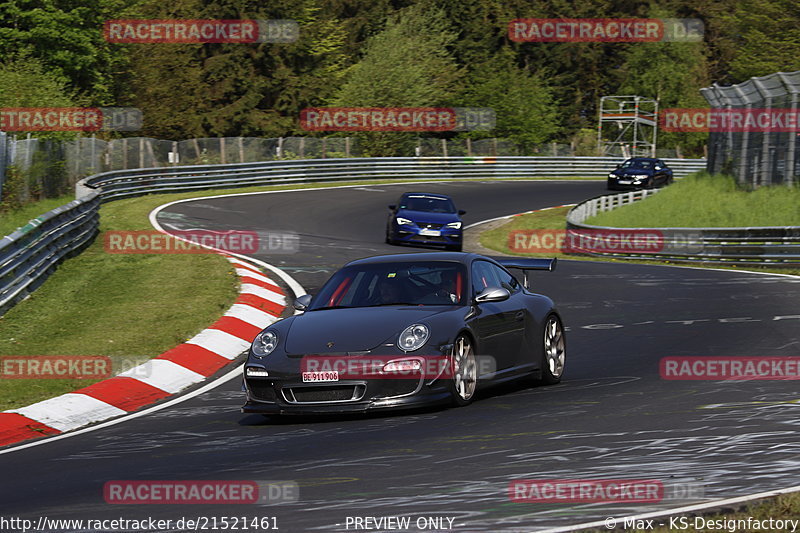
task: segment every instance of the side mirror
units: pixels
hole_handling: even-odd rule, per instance
[[[467,213],[465,210],[458,210],[458,213],[459,215],[463,215]]]
[[[510,293],[507,289],[498,287],[488,287],[475,297],[475,303],[497,302],[504,301],[510,297]]]
[[[392,205],[388,205],[388,208],[393,211],[394,210],[396,209],[396,205],[394,204],[390,204]]]
[[[297,310],[301,311],[305,311],[312,300],[312,295],[306,294],[297,298],[293,303],[293,307]]]
[[[617,169],[621,168],[622,164],[617,164],[616,166],[616,170]]]

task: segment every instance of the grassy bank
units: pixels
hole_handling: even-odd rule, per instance
[[[26,205],[17,209],[0,212],[0,237],[4,236],[11,233],[18,228],[23,226],[33,219],[49,211],[65,204],[73,200],[75,195],[68,195],[58,198],[47,199]]]
[[[800,226],[800,187],[764,187],[750,191],[739,188],[731,177],[700,173],[689,176],[662,190],[658,194],[636,203],[601,214],[586,221],[588,224],[617,227],[726,227],[763,226]]]
[[[792,493],[779,496],[751,504],[741,511],[703,515],[696,519],[690,516],[685,517],[687,528],[676,518],[674,528],[669,527],[670,523],[669,518],[653,519],[654,529],[634,529],[638,532],[674,533],[682,530],[697,533],[719,533],[719,531],[769,531],[770,527],[764,528],[748,527],[746,521],[750,518],[766,524],[770,518],[776,520],[783,519],[800,520],[800,494]],[[791,526],[787,529],[778,529],[772,528],[773,531],[792,531]],[[740,525],[731,521],[744,520]],[[660,526],[661,522],[665,526]]]

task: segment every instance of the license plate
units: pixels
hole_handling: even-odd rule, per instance
[[[632,182],[632,180],[618,180],[618,183],[621,184],[631,184]]]
[[[338,371],[325,371],[321,372],[302,372],[302,382],[332,382],[339,381],[339,376]]]
[[[419,235],[424,236],[441,236],[441,231],[439,230],[426,229],[422,229],[419,231]]]

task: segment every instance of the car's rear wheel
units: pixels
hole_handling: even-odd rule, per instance
[[[556,314],[551,314],[547,319],[545,324],[543,338],[542,383],[549,384],[559,383],[565,366],[566,344],[563,328],[560,318]]]
[[[462,334],[455,339],[451,359],[451,375],[449,380],[453,405],[458,406],[464,406],[469,404],[473,399],[477,384],[477,363],[471,341],[466,335]]]

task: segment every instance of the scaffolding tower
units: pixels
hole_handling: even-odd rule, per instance
[[[658,100],[632,95],[623,96],[601,96],[598,129],[597,144],[599,155],[603,156],[638,157],[655,157],[656,152]]]

